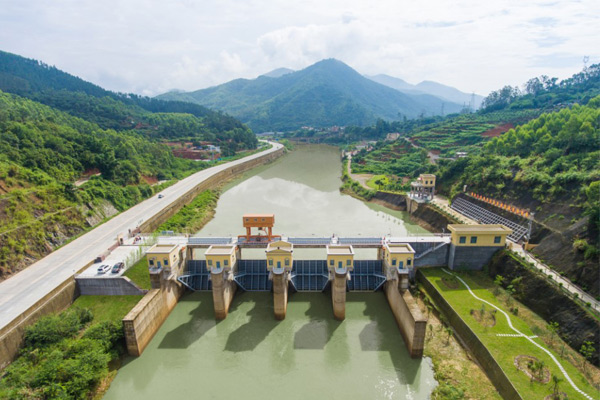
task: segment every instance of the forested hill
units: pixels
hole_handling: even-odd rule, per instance
[[[256,138],[250,130],[233,117],[213,111],[197,104],[182,102],[168,102],[132,94],[114,93],[38,61],[24,58],[13,54],[0,51],[0,90],[34,100],[97,124],[101,127],[120,131],[133,130],[152,138],[194,138],[200,140],[219,141],[232,151],[256,147]]]
[[[180,100],[191,101],[230,113],[258,131],[281,130],[293,130],[303,126],[326,127],[337,125],[352,125],[365,126],[375,123],[378,118],[391,120],[435,114],[457,112],[461,109],[460,105],[426,94],[405,94],[366,78],[339,60],[330,59],[321,61],[300,71],[292,72],[277,77],[261,76],[254,80],[239,79],[214,87],[187,93],[167,93],[158,97],[167,100]]]
[[[505,86],[501,89],[491,92],[484,100],[482,104],[482,110],[486,112],[506,109],[511,110],[538,108],[550,109],[555,108],[561,108],[567,105],[576,103],[585,104],[591,99],[600,95],[600,64],[594,64],[568,78],[561,81],[557,78],[544,75],[530,79],[523,86],[523,91],[518,87]]]

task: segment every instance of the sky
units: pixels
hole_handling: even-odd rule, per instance
[[[174,89],[190,91],[212,86],[239,78],[252,78],[280,67],[299,70],[325,58],[337,58],[364,75],[387,74],[414,84],[430,79],[465,91],[485,95],[506,85],[522,85],[530,78],[543,75],[564,79],[583,69],[585,56],[589,57],[588,65],[600,62],[600,1],[506,0],[371,0],[242,0],[0,0],[0,50],[39,60],[111,90],[152,96]]]

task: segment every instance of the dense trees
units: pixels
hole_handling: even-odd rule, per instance
[[[123,351],[123,332],[121,324],[115,321],[100,322],[87,327],[92,319],[92,313],[86,309],[71,309],[60,314],[43,317],[35,324],[27,328],[25,334],[25,346],[21,351],[21,355],[4,371],[0,384],[0,398],[7,399],[78,399],[87,398],[107,372],[109,361],[117,358]]]
[[[506,86],[496,91],[491,92],[484,100],[482,104],[482,112],[487,112],[510,108],[514,109],[537,108],[544,108],[549,109],[569,103],[577,102],[583,104],[600,93],[600,64],[594,64],[569,78],[558,82],[558,78],[551,78],[545,75],[528,80],[524,85],[524,92],[517,87]]]

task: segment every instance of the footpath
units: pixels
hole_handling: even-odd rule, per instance
[[[585,303],[591,303],[591,308],[600,313],[600,302],[576,285],[549,267],[538,260],[530,253],[523,249],[521,245],[509,240],[510,248],[513,252],[524,258],[556,282],[561,283],[563,288],[573,295],[577,294],[580,299]],[[440,196],[436,195],[431,202],[458,219],[470,224],[476,224],[477,222],[463,215],[450,207],[448,199]]]

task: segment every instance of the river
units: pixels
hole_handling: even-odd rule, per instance
[[[103,398],[134,400],[189,398],[194,399],[279,399],[427,399],[436,384],[430,359],[414,360],[410,358],[383,293],[347,293],[346,320],[340,322],[333,319],[330,295],[323,293],[295,293],[290,296],[286,319],[278,322],[273,318],[272,293],[236,293],[228,317],[223,321],[214,321],[211,293],[186,293],[140,357],[127,359]],[[300,237],[323,236],[374,236],[415,234],[425,232],[422,228],[409,223],[405,214],[362,202],[339,192],[341,169],[338,149],[324,146],[302,146],[269,165],[260,167],[228,185],[219,200],[214,218],[198,233],[203,236],[220,236],[243,234],[241,216],[245,213],[272,213],[276,214],[275,233]],[[303,250],[306,257],[321,257],[318,251]],[[248,252],[244,257],[258,257],[260,252]],[[295,252],[295,258],[303,258],[302,252]]]

